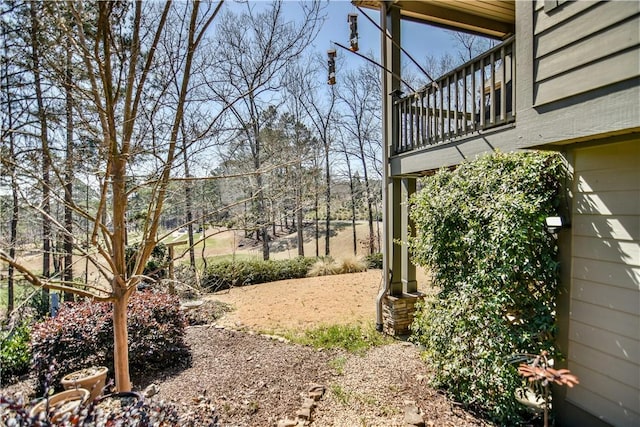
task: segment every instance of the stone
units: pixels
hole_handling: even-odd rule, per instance
[[[294,427],[298,425],[298,421],[294,420],[285,419],[283,420],[278,421],[277,426],[278,427]]]
[[[425,427],[425,423],[420,410],[415,404],[415,402],[405,401],[405,408],[404,421],[407,426]]]
[[[311,409],[315,407],[316,405],[316,401],[312,398],[305,398],[302,404],[302,408],[307,408]]]
[[[300,419],[307,420],[311,420],[311,408],[305,408],[303,407],[296,412],[297,417]]]
[[[148,386],[147,386],[143,392],[143,396],[146,398],[149,398],[159,393],[159,387],[157,384],[153,383]]]

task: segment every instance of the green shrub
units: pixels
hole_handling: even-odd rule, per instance
[[[47,385],[57,387],[60,379],[70,372],[95,365],[105,365],[113,372],[113,328],[111,303],[82,302],[62,304],[57,316],[36,324],[32,330],[31,341],[33,355],[32,366],[38,380],[38,392],[42,393]],[[133,295],[129,303],[128,322],[130,369],[131,375],[140,375],[163,369],[169,366],[180,366],[190,363],[190,352],[184,340],[186,322],[177,297],[161,293],[140,292]]]
[[[7,330],[0,331],[0,384],[4,385],[13,382],[28,372],[31,353],[29,345],[30,337],[30,327],[28,321],[24,320]]]
[[[365,259],[366,264],[367,262],[367,267],[371,269],[382,269],[383,259],[382,254],[381,252],[377,252],[366,256]]]
[[[148,260],[143,270],[142,274],[155,280],[166,278],[167,274],[168,263],[170,262],[168,252],[166,245],[160,243],[154,247]],[[125,249],[125,256],[128,274],[132,276],[137,256],[140,246],[139,242],[127,246]]]
[[[224,289],[235,287],[288,279],[305,277],[311,264],[314,260],[310,258],[297,257],[297,258],[286,260],[246,260],[224,261],[213,264],[207,268],[203,275],[202,282],[203,288],[213,292]]]
[[[536,353],[553,347],[555,302],[557,283],[556,245],[554,238],[544,230],[544,218],[556,214],[562,163],[558,155],[534,153],[501,154],[497,153],[460,166],[454,171],[443,170],[424,180],[422,190],[412,199],[410,214],[418,229],[418,236],[409,243],[415,261],[433,271],[433,283],[439,290],[435,298],[419,307],[412,327],[414,340],[425,346],[425,353],[433,367],[435,384],[448,390],[456,399],[482,409],[498,423],[512,425],[520,422],[521,408],[514,398],[514,390],[521,383],[514,367],[505,362],[514,353]]]

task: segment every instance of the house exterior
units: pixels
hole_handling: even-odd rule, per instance
[[[444,167],[450,167],[490,150],[510,151],[528,149],[553,150],[563,155],[571,175],[564,188],[568,201],[564,218],[569,225],[559,233],[562,291],[558,300],[559,348],[568,358],[562,363],[580,378],[579,386],[554,390],[554,404],[559,424],[570,426],[640,426],[640,1],[571,1],[559,0],[511,1],[474,0],[360,1],[352,3],[380,11],[380,24],[390,37],[382,36],[383,92],[385,191],[385,226],[384,286],[379,296],[378,326],[390,333],[404,333],[411,320],[414,302],[419,299],[415,271],[405,245],[398,244],[413,232],[408,217],[406,200],[416,189],[416,178]],[[401,93],[401,26],[404,19],[489,36],[502,41],[496,47],[411,94]]]

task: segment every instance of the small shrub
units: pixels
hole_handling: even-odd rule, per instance
[[[62,304],[57,316],[46,320],[34,326],[31,341],[33,356],[32,367],[37,376],[39,393],[43,392],[48,382],[47,376],[49,367],[54,366],[49,385],[57,387],[60,378],[66,374],[89,366],[98,365],[107,366],[113,373],[113,328],[111,303],[82,302]],[[190,354],[184,339],[186,321],[177,298],[166,294],[149,292],[139,292],[132,297],[129,303],[128,324],[130,364],[129,368],[132,375],[139,375],[173,366],[180,366],[190,362]]]
[[[315,277],[322,276],[340,274],[340,267],[337,263],[333,258],[329,256],[318,258],[316,262],[312,265],[308,273],[308,277]]]
[[[118,409],[110,411],[100,407],[99,403],[91,402],[81,405],[70,414],[55,422],[50,421],[49,415],[42,415],[38,418],[30,417],[31,403],[26,403],[21,399],[14,399],[7,396],[0,396],[0,425],[7,426],[58,426],[63,427],[86,426],[130,426],[147,427],[158,426],[215,427],[219,426],[218,414],[209,399],[202,398],[189,404],[160,401],[153,399],[147,400],[141,399],[135,403]]]
[[[153,248],[151,255],[144,268],[142,274],[155,280],[159,280],[167,277],[167,273],[168,263],[170,262],[166,245],[160,243]],[[125,255],[127,266],[127,273],[132,276],[138,252],[140,249],[140,244],[136,243],[126,247],[125,251]]]
[[[203,275],[202,284],[203,288],[213,292],[234,287],[263,283],[281,280],[305,277],[313,260],[309,258],[297,257],[297,258],[285,260],[246,260],[224,261],[213,264],[207,268]]]
[[[383,257],[381,252],[377,252],[366,256],[365,259],[366,264],[367,262],[367,267],[370,269],[382,269],[383,259]]]
[[[340,263],[339,271],[341,274],[352,273],[363,272],[367,270],[367,265],[365,261],[361,259],[354,257],[349,257],[344,259]]]
[[[7,330],[0,331],[0,384],[4,385],[15,381],[21,376],[28,372],[31,357],[31,353],[29,345],[30,337],[30,326],[27,320],[23,320],[13,325]]]

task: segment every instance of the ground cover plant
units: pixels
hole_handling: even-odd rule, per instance
[[[305,345],[313,346],[315,348],[343,349],[350,352],[361,353],[372,347],[392,343],[392,339],[377,332],[372,324],[362,325],[358,324],[342,325],[323,325],[306,330],[301,333],[292,332],[287,334],[287,338],[294,342]]]
[[[57,386],[61,377],[71,372],[91,366],[107,366],[113,374],[113,335],[112,308],[110,304],[85,301],[62,304],[57,316],[34,325],[31,335],[31,344],[33,355],[32,371],[37,373],[38,385],[37,393],[41,394],[47,386]],[[186,321],[177,297],[162,293],[145,291],[136,293],[129,302],[129,332],[130,369],[133,374],[145,374],[163,369],[167,366],[182,366],[189,363],[190,357],[189,350],[184,340]]]
[[[522,411],[514,397],[515,389],[522,384],[515,368],[506,361],[514,353],[540,353],[543,349],[553,349],[555,297],[557,285],[556,239],[544,230],[544,217],[557,215],[560,176],[562,172],[562,161],[555,154],[532,153],[503,154],[495,153],[461,165],[455,171],[442,170],[423,181],[423,188],[411,201],[411,215],[419,235],[409,243],[416,263],[430,269],[433,274],[433,283],[439,290],[435,297],[422,305],[418,310],[412,327],[413,339],[425,347],[425,354],[434,369],[433,384],[446,389],[461,402],[480,408],[498,423],[512,425],[521,421]]]

